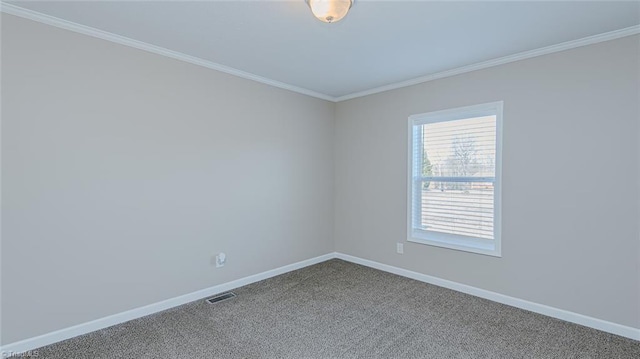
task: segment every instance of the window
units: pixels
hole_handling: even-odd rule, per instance
[[[486,104],[409,116],[409,127],[408,241],[501,257],[500,227],[501,201],[500,203],[502,101]]]

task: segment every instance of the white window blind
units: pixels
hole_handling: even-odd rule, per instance
[[[499,133],[502,109],[502,102],[419,115],[410,117],[410,177],[409,240],[487,254],[500,255],[499,232],[496,228],[499,224]]]

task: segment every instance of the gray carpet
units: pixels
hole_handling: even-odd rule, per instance
[[[332,260],[233,290],[238,297],[215,304],[199,301],[42,348],[37,351],[41,358],[364,358],[640,358],[640,342],[635,341],[394,275],[339,260]]]

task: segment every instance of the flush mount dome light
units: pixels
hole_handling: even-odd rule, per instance
[[[315,17],[320,20],[327,23],[337,22],[346,16],[353,3],[353,0],[306,0],[306,1]]]

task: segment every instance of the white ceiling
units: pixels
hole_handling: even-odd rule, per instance
[[[344,20],[334,24],[321,23],[313,17],[304,0],[278,1],[211,1],[207,2],[159,1],[108,2],[104,1],[71,1],[9,2],[17,6],[168,49],[279,82],[325,95],[329,98],[338,98],[379,87],[518,53],[634,26],[640,25],[640,1],[618,2],[571,1],[499,2],[370,1],[358,0]]]

